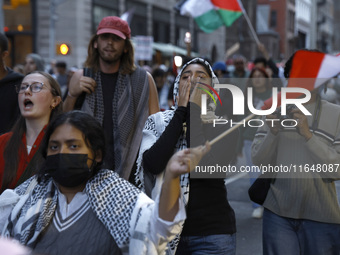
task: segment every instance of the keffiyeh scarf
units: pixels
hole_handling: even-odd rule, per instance
[[[119,178],[117,174],[110,170],[102,170],[88,182],[85,189],[88,196],[91,207],[100,221],[104,224],[115,241],[124,254],[132,247],[134,250],[140,252],[133,254],[155,254],[151,251],[156,250],[155,246],[149,242],[147,236],[152,209],[154,202],[125,180]],[[35,186],[32,194],[19,204],[16,205],[9,216],[8,222],[3,231],[2,235],[6,237],[13,237],[21,243],[30,247],[34,248],[39,236],[48,226],[52,220],[57,206],[58,190],[50,177],[46,180],[42,181]],[[34,177],[32,177],[14,190],[19,195],[24,195],[27,188]]]
[[[136,158],[142,137],[142,131],[149,112],[148,107],[149,89],[148,76],[144,69],[139,67],[130,75],[124,75],[119,70],[112,106],[113,133],[114,143],[114,153],[115,171],[123,178],[127,180],[129,178],[131,170]],[[81,109],[86,112],[95,117],[102,125],[104,116],[104,104],[103,100],[101,79],[100,75],[100,71],[93,75],[97,85],[95,92],[87,95]]]

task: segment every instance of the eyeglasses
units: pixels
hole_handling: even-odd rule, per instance
[[[40,92],[45,84],[40,82],[34,82],[31,84],[23,83],[19,85],[16,85],[16,92],[20,94],[23,93],[29,88],[32,93],[36,93]]]

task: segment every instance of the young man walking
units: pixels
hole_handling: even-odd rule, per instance
[[[74,73],[70,82],[68,94],[64,103],[64,109],[67,111],[77,108],[93,115],[102,125],[106,134],[108,145],[108,151],[107,156],[104,161],[105,167],[115,170],[123,178],[128,179],[136,159],[142,137],[142,131],[146,120],[149,115],[159,111],[157,91],[152,76],[143,69],[134,64],[134,55],[133,46],[131,40],[131,31],[128,23],[118,17],[113,16],[103,17],[98,27],[96,33],[91,39],[88,48],[88,56],[85,63],[85,68]]]

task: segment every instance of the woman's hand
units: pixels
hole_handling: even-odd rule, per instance
[[[175,153],[170,159],[166,167],[164,181],[162,187],[159,203],[159,217],[164,220],[169,221],[173,221],[179,209],[180,185],[179,175],[187,173],[194,169],[201,159],[210,149],[210,145],[208,142],[203,146],[199,146],[194,148],[182,150]]]
[[[187,80],[183,85],[184,86],[179,86],[179,95],[177,97],[178,106],[182,106],[187,107],[188,102],[189,100],[191,84],[191,80],[189,76]]]
[[[207,94],[200,88],[204,87],[200,84],[200,79],[199,77],[194,87],[190,96],[190,97],[189,101],[196,104],[200,107],[201,107],[202,95],[203,94]]]
[[[166,174],[168,174],[170,178],[176,178],[183,174],[187,173],[193,170],[195,167],[199,162],[204,155],[210,150],[210,145],[208,141],[203,147],[203,145],[196,147],[179,151],[174,154],[169,161],[166,168]]]

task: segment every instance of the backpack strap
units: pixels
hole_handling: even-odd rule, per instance
[[[84,92],[77,98],[74,108],[75,110],[79,110],[81,109],[83,104],[85,100],[86,94],[86,92]],[[83,68],[83,76],[89,77],[94,79],[94,77],[93,70],[90,68]]]

